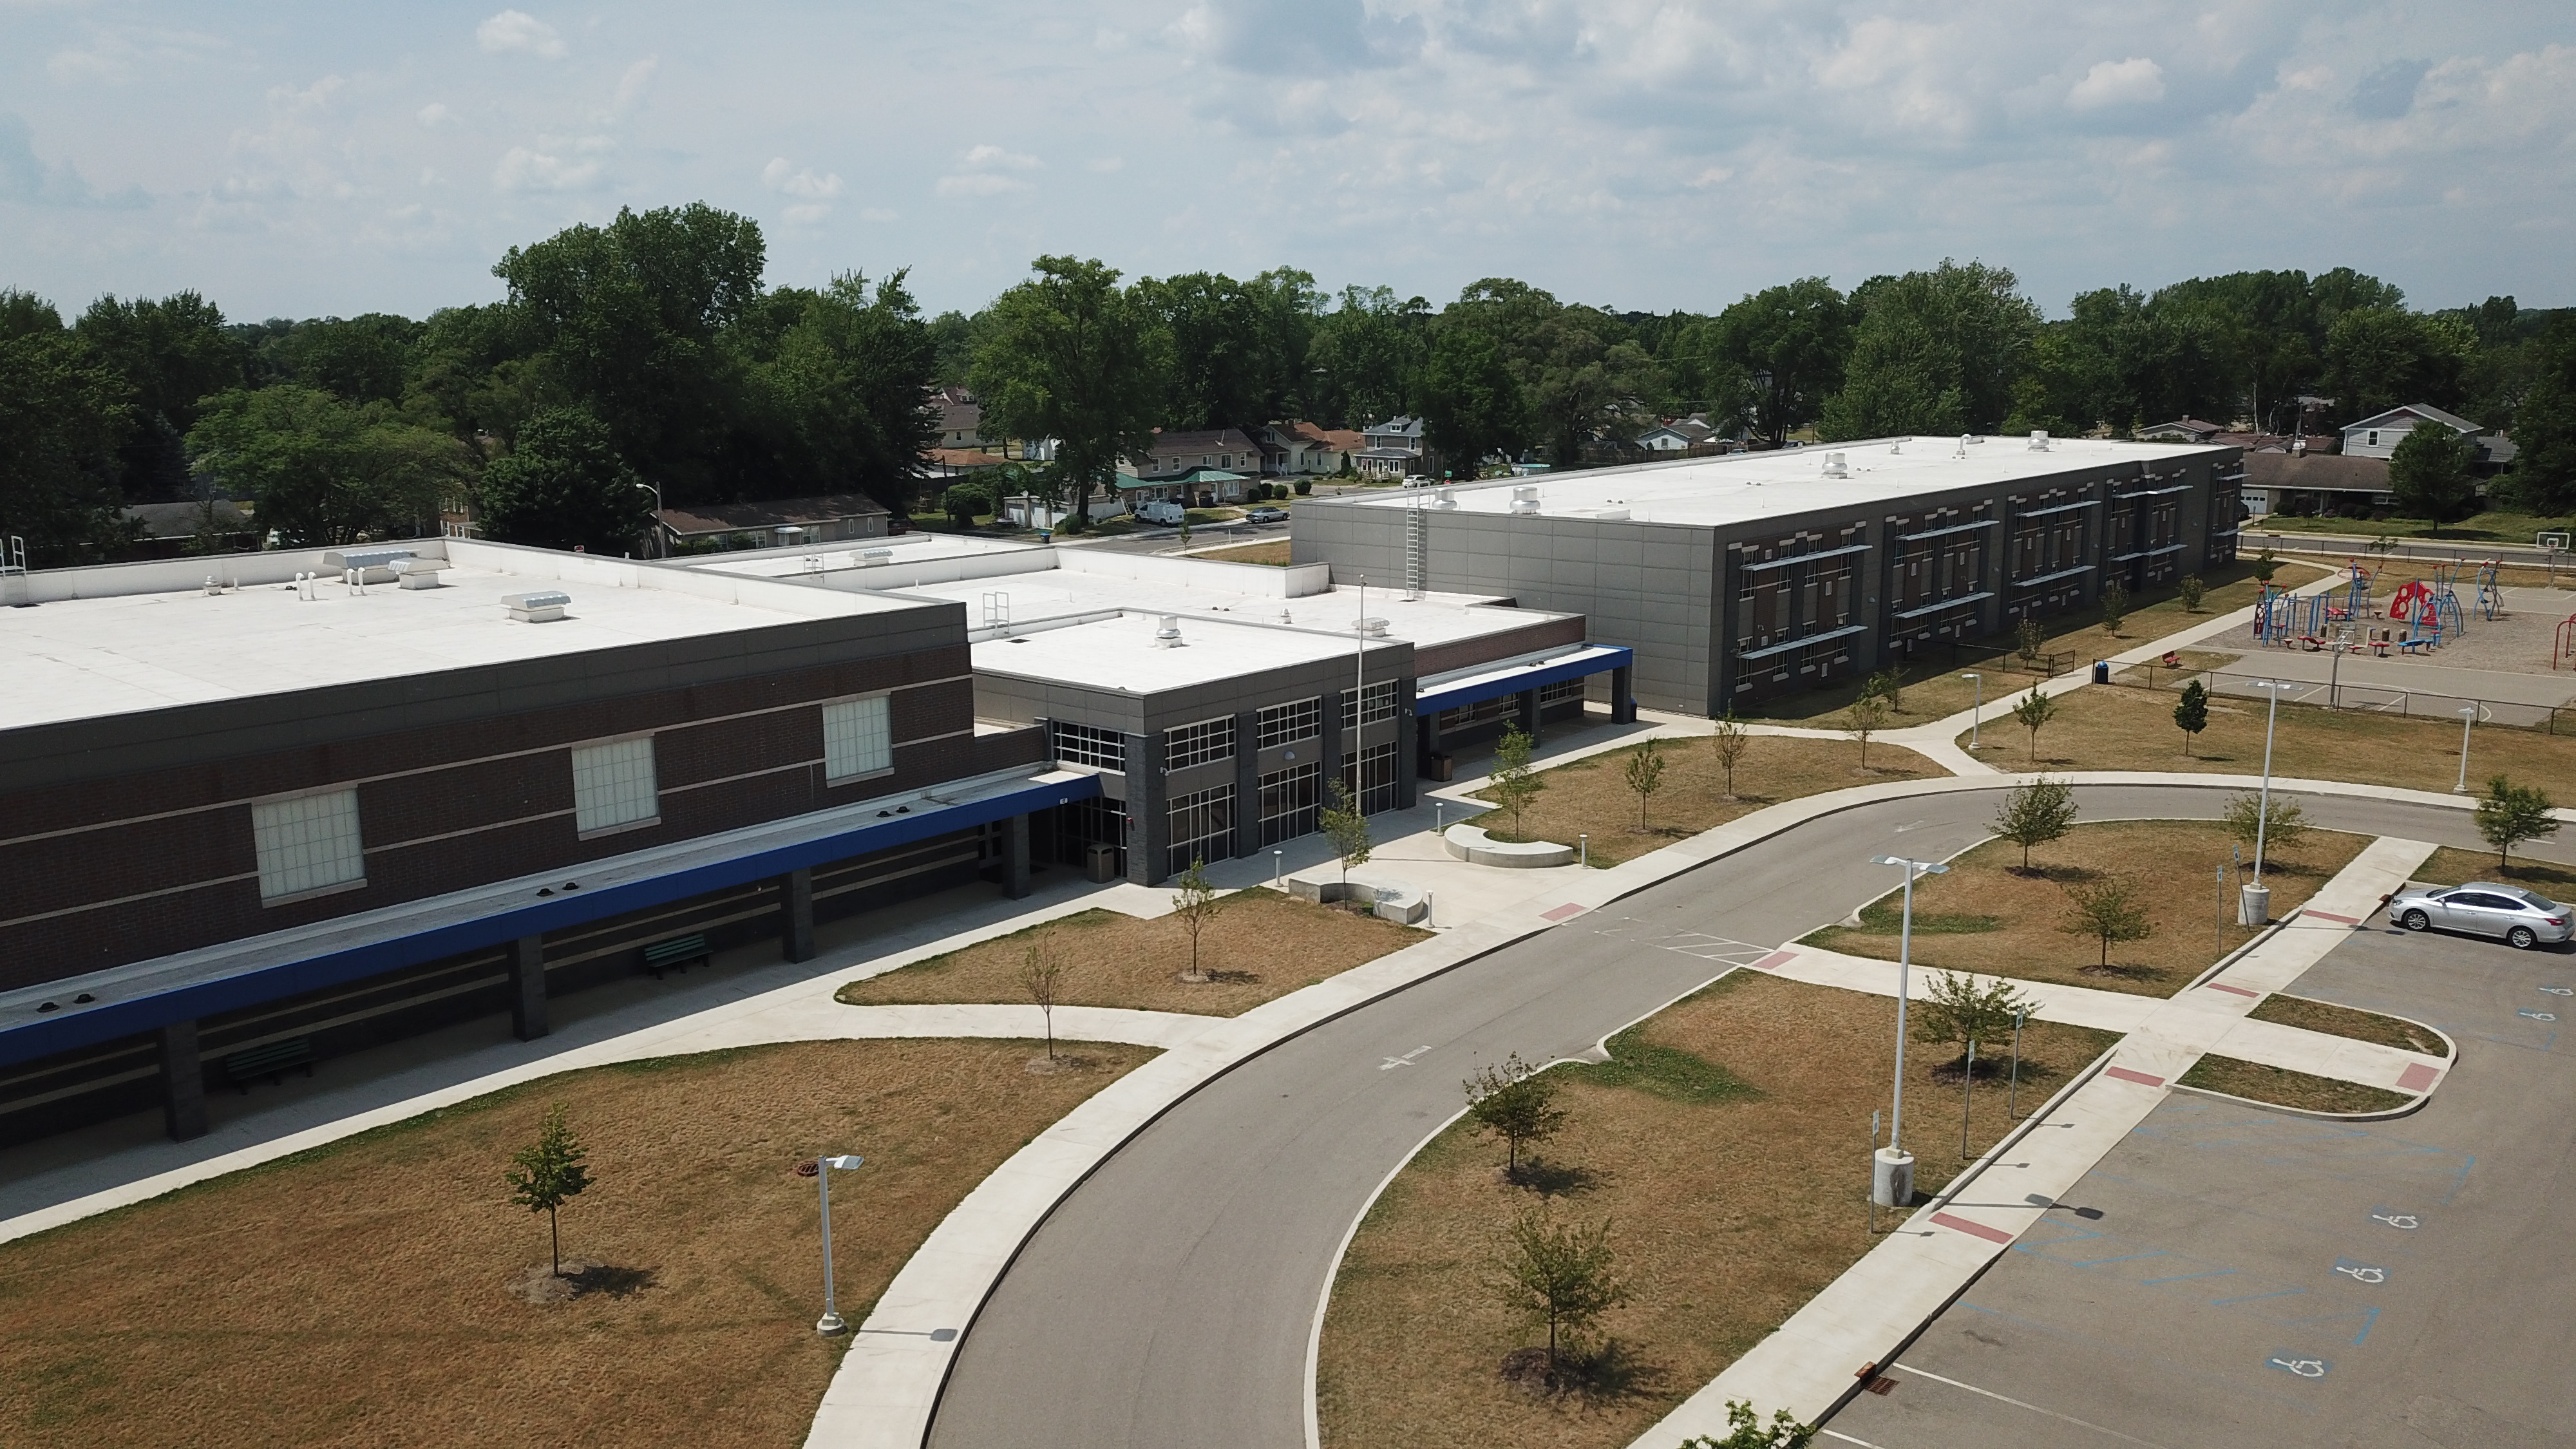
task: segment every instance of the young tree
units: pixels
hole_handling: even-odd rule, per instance
[[[2180,598],[2186,613],[2199,613],[2206,592],[2206,584],[2197,574],[2181,578],[2178,586]]]
[[[1517,1211],[1502,1259],[1502,1274],[1494,1286],[1505,1304],[1519,1312],[1531,1327],[1546,1327],[1549,1382],[1557,1380],[1560,1353],[1585,1341],[1603,1313],[1625,1301],[1628,1287],[1616,1272],[1607,1219],[1589,1226],[1559,1225],[1543,1205],[1529,1205]]]
[[[478,491],[486,533],[495,540],[558,549],[583,548],[612,556],[630,550],[653,526],[652,496],[612,446],[608,429],[584,410],[558,407],[533,416],[519,432],[515,448],[486,467]]]
[[[2115,636],[2119,635],[2129,604],[2129,596],[2125,584],[2116,578],[2106,584],[2101,595],[2100,604],[2105,630]]]
[[[1563,1126],[1568,1114],[1555,1105],[1555,1083],[1513,1053],[1501,1064],[1486,1067],[1463,1082],[1470,1119],[1483,1131],[1507,1143],[1507,1176],[1517,1181],[1519,1148],[1550,1138]]]
[[[1023,990],[1041,1011],[1045,1026],[1048,1060],[1057,1060],[1052,1037],[1052,1009],[1059,1001],[1067,964],[1054,931],[1050,928],[1037,931],[1025,948],[1017,979]],[[1196,933],[1193,929],[1193,954],[1195,967]]]
[[[1725,797],[1731,801],[1736,798],[1732,783],[1733,775],[1748,750],[1752,736],[1745,723],[1736,717],[1731,707],[1713,722],[1712,748],[1723,773]]]
[[[961,531],[971,530],[975,525],[978,515],[986,511],[991,504],[984,490],[975,483],[959,483],[949,487],[941,493],[939,502],[941,511],[947,515],[952,525]]]
[[[1079,533],[1088,527],[1087,505],[1094,485],[1110,479],[1121,456],[1149,452],[1165,398],[1163,356],[1146,308],[1116,285],[1119,273],[1097,261],[1044,255],[1033,264],[1034,277],[1003,292],[986,312],[972,370],[973,387],[982,400],[984,427],[1012,437],[1057,439],[1056,467],[1071,486],[1071,512],[1065,531]]]
[[[1860,770],[1867,771],[1867,749],[1871,737],[1885,726],[1890,706],[1884,697],[1874,694],[1865,694],[1853,701],[1845,712],[1844,730],[1858,742],[1860,753]]]
[[[2017,624],[2015,634],[2017,655],[2022,661],[2026,672],[2037,672],[2046,635],[2036,619],[2025,617]]]
[[[1818,1431],[1814,1426],[1802,1424],[1786,1409],[1776,1410],[1769,1425],[1762,1424],[1748,1401],[1735,1400],[1727,1404],[1729,1434],[1722,1439],[1702,1435],[1683,1442],[1678,1449],[1811,1449]]]
[[[1968,1041],[1992,1043],[2009,1033],[2017,1013],[2036,1012],[2037,1003],[2023,994],[2010,979],[1994,978],[1981,988],[1973,976],[1943,970],[1930,977],[1925,998],[1916,1006],[1915,1039],[1933,1045],[1958,1045],[1963,1055]]]
[[[2092,881],[2068,883],[2064,888],[2071,904],[2058,929],[2067,934],[2097,938],[2101,944],[2100,966],[2108,968],[2108,950],[2113,943],[2140,940],[2151,934],[2154,927],[2134,883],[2125,876],[2108,875]]]
[[[2254,578],[2260,583],[2267,584],[2271,582],[2279,566],[2275,550],[2272,546],[2267,545],[2260,550],[2250,566]]]
[[[552,1272],[560,1277],[560,1242],[557,1215],[560,1207],[585,1190],[591,1181],[586,1164],[586,1150],[567,1124],[565,1110],[559,1102],[546,1108],[537,1140],[514,1154],[512,1167],[505,1172],[505,1181],[512,1190],[511,1203],[548,1214],[552,1249]]]
[[[1495,749],[1495,762],[1485,792],[1512,813],[1514,835],[1520,834],[1522,812],[1546,787],[1546,782],[1533,771],[1530,763],[1534,740],[1515,723],[1505,725]]]
[[[2223,808],[2222,820],[2230,835],[2250,851],[2260,841],[2267,848],[2293,848],[2303,839],[2308,829],[2303,810],[2295,801],[2279,796],[2271,798],[2267,813],[2260,792],[2243,792],[2229,797]]]
[[[2436,528],[2474,511],[2479,485],[2470,471],[2477,459],[2476,447],[2463,435],[2441,423],[2427,420],[2417,423],[2391,453],[2387,477],[2390,491],[2405,515],[2426,518]]]
[[[2029,853],[2033,847],[2065,837],[2078,813],[2069,784],[2041,775],[2026,785],[2010,789],[1991,827],[1999,837],[2022,848],[2021,872],[2027,874],[2031,871]]]
[[[1893,664],[1886,669],[1871,674],[1864,683],[1861,693],[1862,697],[1876,697],[1883,700],[1891,711],[1901,711],[1901,691],[1903,683],[1903,665]]]
[[[1203,860],[1193,858],[1191,865],[1181,876],[1173,896],[1174,914],[1189,936],[1191,954],[1189,971],[1183,979],[1193,982],[1202,982],[1209,979],[1200,967],[1200,942],[1203,931],[1223,907],[1224,899],[1205,877]]]
[[[2483,837],[2499,851],[2499,873],[2509,869],[2509,852],[2517,844],[2554,837],[2561,825],[2553,816],[2554,806],[2550,796],[2538,786],[2516,786],[2502,773],[2489,780],[2486,796],[2476,805],[2476,824]]]
[[[1640,804],[1640,830],[1649,828],[1648,805],[1651,795],[1660,789],[1666,763],[1657,752],[1657,741],[1649,738],[1642,741],[1629,754],[1623,766],[1623,778],[1628,788],[1638,796]]]
[[[2179,701],[2173,711],[2173,719],[2185,736],[2184,743],[2186,758],[2192,754],[2192,739],[2207,728],[2210,719],[2207,690],[2200,680],[2195,679],[2188,682],[2181,692]]]
[[[1319,828],[1333,847],[1340,863],[1342,883],[1347,886],[1349,868],[1369,862],[1373,844],[1366,817],[1341,781],[1334,779],[1326,782],[1323,802],[1319,817]]]
[[[2040,729],[2052,719],[2058,707],[2053,698],[2035,685],[2024,699],[2012,707],[2012,716],[2027,729],[2030,737],[2030,761],[2036,765],[2036,736]]]

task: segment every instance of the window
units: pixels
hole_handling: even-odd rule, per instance
[[[827,783],[835,783],[890,770],[893,764],[889,696],[880,695],[832,702],[822,705]]]
[[[2380,433],[2376,430],[2369,430],[2366,437],[2366,446],[2376,447],[2379,443]]]
[[[1344,766],[1343,786],[1362,814],[1373,814],[1395,808],[1396,799],[1396,746],[1390,742],[1362,750]]]
[[[1235,792],[1231,784],[1172,798],[1169,807],[1170,845],[1167,854],[1167,876],[1185,872],[1193,862],[1231,858]]]
[[[1571,700],[1580,700],[1584,698],[1588,681],[1582,677],[1542,686],[1539,691],[1538,703],[1543,709],[1556,704]]]
[[[1089,766],[1110,771],[1124,771],[1124,737],[1117,732],[1079,724],[1057,721],[1052,724],[1055,756],[1059,762]]]
[[[1346,727],[1389,720],[1395,717],[1395,685],[1393,681],[1382,681],[1366,685],[1364,702],[1360,707],[1357,717],[1353,717],[1355,691],[1350,689],[1341,690],[1341,703]]]
[[[1317,737],[1321,730],[1321,701],[1319,697],[1264,707],[1258,713],[1258,748],[1268,748]]]
[[[572,752],[577,831],[587,833],[658,820],[658,796],[653,740],[646,736],[577,747]]]
[[[252,803],[252,814],[260,892],[264,902],[272,903],[331,888],[364,883],[363,849],[356,793],[352,789]]]
[[[1165,769],[1171,771],[1213,761],[1232,758],[1235,752],[1235,722],[1231,715],[1167,729],[1165,744]]]
[[[1320,765],[1307,764],[1260,776],[1261,842],[1267,845],[1309,834],[1318,828],[1318,806],[1320,786]]]

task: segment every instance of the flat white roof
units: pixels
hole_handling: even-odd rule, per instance
[[[978,640],[1004,627],[1020,632],[1049,621],[1115,610],[1196,620],[1229,620],[1353,636],[1364,596],[1355,585],[1292,598],[1095,575],[1059,569],[914,587],[901,591],[908,596],[954,600],[967,605],[970,637]],[[1387,637],[1430,646],[1528,626],[1563,615],[1503,606],[1491,595],[1426,593],[1410,601],[1400,591],[1371,587],[1365,591],[1366,615],[1387,621]]]
[[[1507,515],[1516,492],[1535,488],[1539,517],[1626,517],[1631,521],[1698,526],[1720,526],[1854,506],[1895,505],[1917,495],[1970,487],[2006,485],[2123,463],[2153,464],[2222,451],[2220,446],[2052,438],[2046,450],[2033,449],[2026,438],[1996,436],[1965,443],[1955,437],[1892,438],[1499,480],[1309,500],[1300,507],[1422,508],[1435,513]],[[1849,477],[1827,476],[1827,459],[1841,456]]]
[[[561,656],[633,644],[777,626],[822,617],[892,612],[911,606],[899,598],[722,579],[663,578],[622,561],[450,541],[447,553],[472,557],[441,572],[442,588],[405,591],[392,583],[368,585],[361,597],[331,573],[303,600],[295,583],[277,578],[282,566],[315,567],[319,555],[255,554],[135,572],[135,566],[56,571],[36,581],[81,596],[49,598],[32,608],[0,611],[0,729],[331,686],[368,684],[427,672]],[[549,590],[570,595],[564,619],[543,623],[516,622],[499,600],[506,595]],[[238,588],[209,595],[203,588],[133,587],[192,573],[237,577]]]
[[[1179,619],[1182,647],[1166,648],[1156,642],[1162,615],[1141,612],[1003,637],[981,638],[971,648],[976,671],[1142,695],[1262,671],[1335,659],[1352,661],[1361,643],[1358,637],[1261,626],[1199,616]],[[1390,648],[1393,641],[1367,640],[1369,651]]]

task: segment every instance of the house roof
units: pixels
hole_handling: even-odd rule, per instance
[[[2410,404],[2387,410],[2374,416],[2343,425],[2342,431],[2347,434],[2376,427],[2385,427],[2399,419],[2428,420],[2442,423],[2459,432],[2474,434],[2484,431],[2483,426],[2454,414],[2427,404]]]
[[[1160,432],[1155,436],[1153,451],[1158,455],[1192,452],[1237,452],[1258,451],[1251,438],[1240,429],[1231,427],[1222,429]]]
[[[2204,440],[2228,431],[2224,425],[2186,416],[2173,422],[2162,423],[2139,429],[2139,436],[2176,432],[2188,434],[2196,440]]]
[[[1417,438],[1423,435],[1424,424],[1418,417],[1398,416],[1381,422],[1367,423],[1361,431],[1370,436],[1390,435]]]
[[[150,503],[125,506],[124,515],[139,522],[145,537],[156,539],[192,537],[198,533],[210,507],[212,527],[219,532],[241,532],[253,526],[247,510],[232,500],[216,498],[210,505],[194,501]]]
[[[2389,491],[2388,460],[2344,454],[2249,452],[2243,458],[2246,486],[2271,489],[2318,489],[2383,493]]]
[[[661,509],[656,516],[674,536],[684,537],[830,522],[854,518],[886,516],[890,511],[862,494],[848,493],[748,503]]]

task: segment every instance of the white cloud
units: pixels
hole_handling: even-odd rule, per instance
[[[658,56],[643,59],[629,66],[619,79],[612,98],[610,112],[612,117],[621,116],[630,110],[642,97],[658,68]]]
[[[456,114],[443,103],[434,102],[421,108],[416,114],[416,118],[421,125],[434,128],[453,122]]]
[[[219,58],[235,48],[222,40],[202,34],[135,26],[119,26],[96,29],[85,46],[68,47],[48,57],[46,69],[56,82],[69,87],[89,83],[121,84],[133,79],[138,64],[157,62],[201,62]]]
[[[836,174],[826,174],[818,177],[810,168],[796,168],[783,156],[769,162],[762,172],[763,184],[770,190],[808,201],[825,200],[839,195],[843,188],[842,178]]]
[[[539,142],[546,150],[525,146],[514,147],[504,154],[494,171],[494,188],[507,192],[567,192],[588,189],[600,179],[604,166],[601,154],[611,147],[604,137],[584,137],[568,148],[558,143]]]
[[[489,53],[523,52],[549,59],[561,58],[568,52],[556,28],[520,10],[506,9],[481,22],[474,33],[481,49]]]
[[[2091,110],[2114,106],[2142,104],[2163,99],[2166,93],[2162,67],[2151,58],[2135,57],[2122,60],[2097,62],[2068,92],[2068,106],[2078,110]]]
[[[1034,156],[1012,152],[993,144],[979,144],[965,153],[964,164],[970,168],[993,167],[1004,167],[1023,170],[1037,168],[1041,163]]]
[[[988,173],[944,175],[934,185],[935,194],[948,198],[987,197],[1004,193],[1030,190],[1029,183],[1019,178]]]

